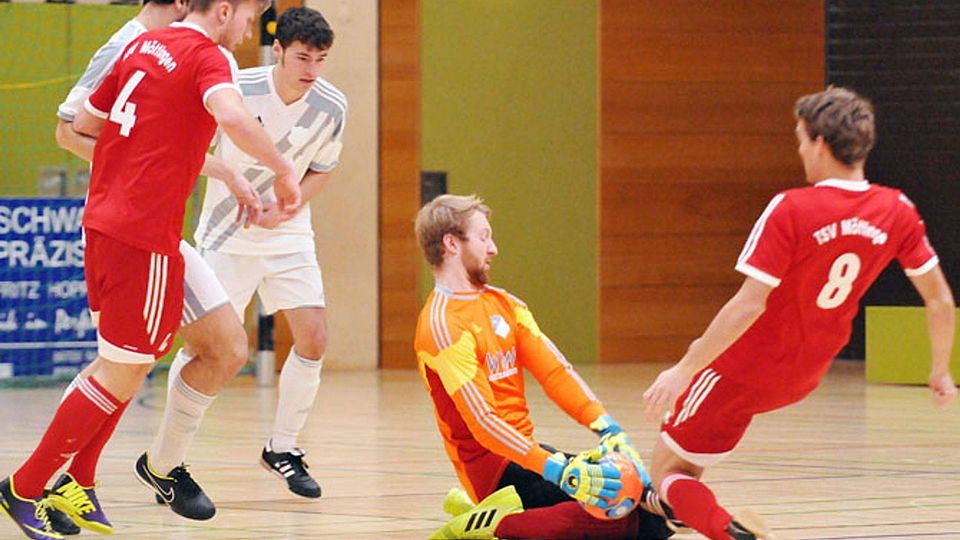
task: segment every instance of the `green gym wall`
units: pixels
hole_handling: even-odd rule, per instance
[[[477,193],[491,206],[494,237],[500,252],[493,264],[492,285],[506,288],[529,304],[540,326],[571,361],[595,361],[597,354],[597,247],[598,192],[597,179],[597,6],[591,0],[526,0],[518,2],[463,0],[422,0],[422,12],[422,169],[448,173],[448,192],[459,194]],[[424,297],[433,285],[429,270],[424,267],[422,287]]]

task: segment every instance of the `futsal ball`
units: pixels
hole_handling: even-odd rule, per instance
[[[638,472],[632,461],[626,456],[618,452],[612,452],[601,458],[600,463],[612,464],[620,471],[622,486],[613,499],[604,499],[609,505],[606,509],[580,502],[586,512],[596,518],[603,520],[614,520],[622,518],[628,515],[641,499],[643,491],[643,484]]]

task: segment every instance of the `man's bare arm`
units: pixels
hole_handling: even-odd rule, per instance
[[[292,164],[280,154],[264,129],[249,112],[243,103],[240,93],[232,88],[225,87],[212,93],[207,99],[206,104],[220,126],[238,148],[275,172],[274,190],[278,200],[278,205],[281,209],[299,206],[301,198],[299,179],[295,179]]]
[[[923,299],[926,309],[928,332],[931,345],[931,370],[928,383],[934,394],[935,404],[944,408],[958,393],[949,371],[950,358],[954,341],[956,305],[950,288],[939,265],[928,271],[918,276],[910,276],[911,281]]]

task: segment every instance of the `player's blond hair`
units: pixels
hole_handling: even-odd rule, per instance
[[[442,265],[444,252],[443,239],[446,234],[452,234],[461,239],[466,239],[466,232],[467,222],[474,212],[481,212],[489,219],[491,212],[490,208],[476,195],[464,196],[445,194],[437,197],[423,206],[418,212],[415,223],[415,231],[420,245],[426,259],[431,266],[436,267]]]
[[[821,92],[803,96],[797,100],[794,110],[795,118],[804,121],[807,133],[812,140],[822,135],[834,158],[848,165],[853,165],[865,161],[875,142],[875,127],[874,110],[870,101],[853,91],[846,88],[832,86]]]

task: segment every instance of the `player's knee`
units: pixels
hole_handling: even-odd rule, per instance
[[[220,362],[226,370],[233,374],[240,370],[248,362],[248,345],[246,339],[239,340],[233,339],[228,346],[224,347]]]
[[[326,332],[321,329],[310,334],[307,339],[302,340],[302,342],[295,345],[296,353],[303,358],[317,360],[321,358],[325,352],[327,341]]]

